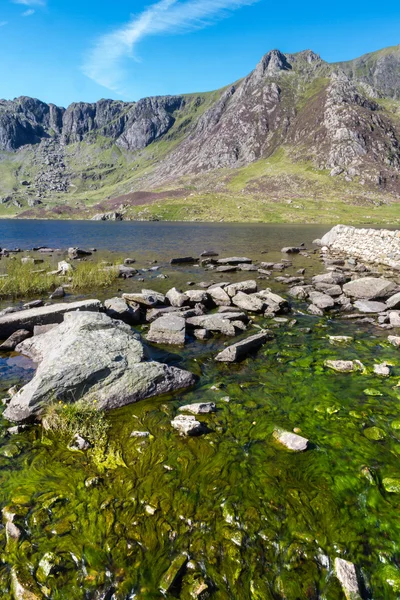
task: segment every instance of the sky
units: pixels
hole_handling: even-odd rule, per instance
[[[76,101],[94,102],[102,97],[133,101],[147,96],[198,92],[218,89],[248,74],[267,51],[276,48],[289,53],[311,48],[329,62],[347,60],[381,48],[400,44],[400,0],[373,1],[369,0],[337,0],[333,3],[310,0],[306,2],[288,0],[284,3],[268,0],[0,0],[0,98],[10,99],[23,95],[30,96],[65,107]]]

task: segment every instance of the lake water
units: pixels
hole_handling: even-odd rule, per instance
[[[7,540],[5,529],[0,526],[0,600],[16,600],[11,591],[11,571],[35,594],[28,598],[58,600],[194,600],[346,600],[333,569],[336,556],[352,561],[357,567],[363,599],[398,600],[400,593],[400,386],[399,350],[387,343],[387,333],[365,324],[309,316],[304,303],[292,301],[294,324],[279,324],[262,316],[254,317],[255,326],[272,328],[276,335],[257,354],[234,366],[213,361],[228,339],[217,336],[203,343],[190,338],[184,350],[151,347],[152,356],[188,369],[200,377],[196,388],[175,395],[144,401],[107,414],[110,427],[107,454],[70,452],[67,439],[36,426],[8,438],[6,422],[0,417],[0,507],[9,506],[23,534],[18,541]],[[20,221],[0,221],[0,246],[28,248],[43,245],[58,247],[79,246],[136,258],[139,268],[156,258],[167,280],[145,271],[145,283],[128,280],[118,285],[139,289],[142,285],[163,291],[175,284],[214,278],[219,275],[190,266],[171,268],[169,258],[214,249],[224,256],[238,254],[268,261],[281,259],[280,247],[312,242],[329,228],[321,226]],[[170,426],[181,405],[206,401],[216,402],[217,413],[203,417],[211,433],[197,438],[182,438]],[[0,384],[24,382],[32,376],[32,365],[12,353],[0,357]],[[307,453],[291,453],[273,441],[274,428],[297,429],[312,442]],[[326,359],[360,360],[366,367],[365,373],[338,374],[323,367]],[[317,256],[293,256],[293,266],[284,272],[291,276],[303,265],[307,276],[322,269]],[[160,585],[166,573],[184,554],[183,565],[167,594],[160,594]],[[392,365],[392,376],[383,380],[373,373],[373,364],[386,362]],[[352,335],[349,345],[331,345],[328,335]],[[259,284],[281,292],[285,289],[272,278]],[[132,430],[151,432],[146,439],[131,438]],[[229,280],[252,278],[255,274],[229,274]],[[51,570],[42,569],[44,556]]]
[[[204,249],[212,249],[227,255],[253,253],[259,254],[263,250],[280,250],[282,246],[295,245],[302,243],[310,244],[312,240],[323,235],[330,228],[326,226],[301,225],[193,223],[157,222],[114,222],[23,220],[0,220],[0,247],[5,248],[16,248],[27,249],[44,245],[63,249],[74,246],[86,248],[93,247],[119,253],[133,253],[137,256],[144,257],[151,255],[171,257],[183,254],[198,256]]]

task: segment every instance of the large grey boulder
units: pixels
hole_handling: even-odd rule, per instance
[[[389,297],[396,289],[396,284],[384,278],[365,277],[360,279],[354,280],[347,283],[343,286],[343,291],[347,295],[357,299],[366,299],[370,300]]]
[[[152,322],[148,333],[146,339],[151,342],[165,344],[177,345],[181,346],[185,345],[186,324],[185,319],[177,314],[167,314]]]
[[[99,409],[112,409],[147,398],[170,392],[191,386],[196,378],[189,372],[157,362],[145,360],[144,348],[129,326],[106,315],[87,312],[75,312],[66,314],[63,323],[49,332],[25,341],[17,347],[18,351],[26,355],[39,364],[34,378],[13,396],[4,414],[5,418],[19,423],[40,416],[47,404],[55,400],[69,403],[78,401],[93,404]]]
[[[218,354],[214,359],[221,362],[235,362],[246,356],[250,353],[260,348],[268,339],[272,339],[273,335],[267,331],[251,336],[228,347]]]
[[[64,315],[70,312],[79,311],[98,312],[102,306],[99,300],[92,299],[76,302],[55,304],[16,312],[4,315],[0,317],[0,339],[6,339],[18,330],[25,329],[32,332],[35,326],[61,323],[64,319]]]
[[[130,325],[134,325],[140,323],[140,308],[138,304],[130,303],[129,305],[124,298],[115,297],[110,299],[109,299],[104,302],[105,309],[108,316],[114,319],[118,319]]]
[[[230,306],[231,304],[231,299],[230,297],[222,287],[213,287],[208,289],[208,292],[214,304],[218,306]]]

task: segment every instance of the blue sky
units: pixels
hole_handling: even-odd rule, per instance
[[[144,96],[215,90],[246,75],[269,49],[278,48],[284,52],[294,52],[310,48],[330,62],[349,59],[383,47],[400,44],[400,0],[388,0],[384,3],[367,0],[338,0],[334,3],[288,1],[284,3],[266,0],[148,0],[47,0],[0,0],[0,97],[9,99],[23,94],[65,106],[74,101],[95,101],[101,98],[136,100]]]

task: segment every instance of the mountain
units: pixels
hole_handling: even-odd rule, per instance
[[[332,222],[339,219],[399,222],[400,179],[400,46],[395,46],[346,62],[329,64],[311,50],[286,55],[277,50],[269,51],[248,76],[221,90],[208,93],[146,98],[136,102],[101,100],[95,103],[74,103],[66,109],[28,97],[0,101],[0,216],[60,218],[114,218],[216,220],[283,220]]]

